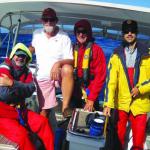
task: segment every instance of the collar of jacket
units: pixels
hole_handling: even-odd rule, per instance
[[[140,71],[140,63],[142,59],[142,58],[146,57],[150,57],[150,50],[149,50],[147,45],[143,44],[144,43],[137,42],[136,46],[137,50],[137,53],[135,66],[134,69],[135,67],[134,81],[134,85],[135,87],[138,82]],[[120,46],[119,47],[115,49],[114,54],[117,54],[119,57],[121,61],[124,71],[126,75],[130,91],[132,90],[132,86],[130,85],[128,73],[126,65],[126,62],[124,52],[124,48],[122,45]]]
[[[142,57],[146,56],[150,56],[150,50],[147,45],[140,42],[137,42],[136,45],[137,50],[139,55]],[[114,50],[114,54],[123,55],[124,53],[124,46],[122,45],[120,46]]]

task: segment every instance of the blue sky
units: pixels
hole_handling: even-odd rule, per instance
[[[150,8],[150,0],[93,0],[96,1],[108,2],[120,4],[125,4],[137,6],[146,7]]]

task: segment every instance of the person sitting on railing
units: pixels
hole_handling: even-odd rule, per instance
[[[32,139],[30,139],[30,133],[36,133],[44,144],[46,150],[53,150],[54,148],[54,138],[53,133],[51,127],[48,122],[47,118],[44,117],[34,112],[27,109],[26,110],[25,102],[25,98],[30,97],[35,90],[36,88],[34,83],[32,74],[28,68],[28,64],[32,59],[32,55],[28,48],[23,44],[22,43],[18,43],[13,48],[9,58],[5,58],[7,59],[0,65],[0,134],[4,135],[5,137],[18,144],[20,150],[34,150],[36,149],[34,144],[32,143]]]
[[[63,97],[62,112],[65,118],[65,112],[69,106],[69,103],[71,99],[71,95],[73,90],[73,81],[74,83],[73,76],[73,63],[72,46],[71,41],[68,35],[57,26],[58,18],[54,9],[50,8],[47,8],[42,12],[41,21],[43,25],[43,28],[35,30],[33,34],[32,44],[29,48],[33,54],[35,51],[38,66],[37,77],[37,87],[39,104],[40,110],[40,114],[49,118],[49,115],[53,115],[51,116],[54,117],[54,107],[58,105],[57,104],[55,93],[55,82],[60,83]],[[54,121],[50,123],[54,123]]]

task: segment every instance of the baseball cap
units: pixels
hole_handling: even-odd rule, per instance
[[[51,8],[47,8],[43,10],[42,15],[42,20],[49,19],[53,19],[54,21],[54,19],[57,20],[58,20],[55,10]]]
[[[130,33],[128,32],[136,33],[137,35],[138,31],[138,26],[136,21],[134,20],[125,20],[122,24],[122,32],[125,33]]]

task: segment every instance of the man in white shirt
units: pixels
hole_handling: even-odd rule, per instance
[[[48,117],[50,109],[56,106],[57,105],[55,93],[55,83],[57,82],[61,83],[61,87],[62,91],[63,99],[62,114],[68,108],[72,93],[74,81],[73,80],[73,56],[71,40],[67,34],[59,29],[60,28],[56,25],[58,21],[55,10],[52,9],[52,8],[48,8],[43,11],[41,21],[42,19],[43,27],[42,29],[37,29],[33,34],[32,45],[29,49],[33,52],[35,52],[38,66],[39,69],[37,73],[37,92],[39,101],[39,105],[41,110],[41,115]]]

